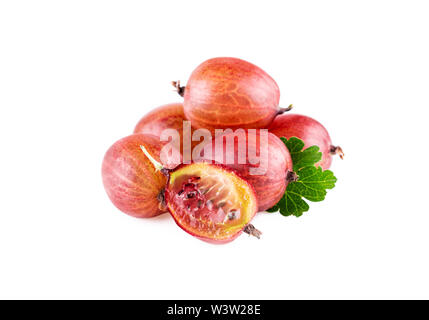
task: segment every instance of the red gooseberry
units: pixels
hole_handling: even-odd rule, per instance
[[[166,141],[171,141],[169,137],[173,137],[177,147],[183,154],[185,150],[191,150],[200,142],[192,140],[192,136],[193,130],[189,121],[185,117],[182,103],[173,103],[161,106],[153,110],[141,118],[134,129],[134,133],[139,133],[150,134],[156,136],[161,140],[161,138]],[[178,134],[174,139],[174,132],[165,130],[175,130]]]
[[[222,57],[208,60],[199,65],[192,73],[185,87],[181,87],[179,82],[173,82],[177,89],[179,94],[184,97],[184,113],[196,128],[203,128],[213,131],[217,128],[222,129],[229,128],[233,129],[240,128],[266,128],[277,115],[287,111],[291,108],[279,108],[280,91],[275,81],[264,71],[258,67],[246,61],[236,58]]]
[[[324,170],[330,167],[332,160],[332,155],[338,154],[342,159],[344,155],[341,147],[333,146],[328,132],[323,125],[314,119],[307,116],[296,114],[288,114],[286,115],[282,115],[276,118],[270,126],[269,131],[279,137],[284,137],[288,139],[291,137],[296,137],[304,141],[305,144],[304,149],[314,145],[318,146],[322,155],[322,159],[316,165],[321,166]]]
[[[190,234],[202,240],[217,244],[230,242],[236,238],[243,232],[259,237],[261,233],[250,224],[257,211],[257,198],[251,185],[232,170],[220,165],[214,165],[204,162],[196,162],[189,164],[183,164],[172,170],[167,170],[154,160],[148,151],[143,145],[142,150],[152,162],[153,167],[167,175],[167,181],[164,196],[168,209],[178,226]]]
[[[105,189],[109,197],[115,206],[120,210],[134,217],[145,218],[156,216],[168,210],[162,205],[162,192],[167,181],[165,177],[162,173],[155,170],[152,164],[149,160],[142,152],[140,146],[142,145],[149,150],[154,157],[159,160],[162,144],[157,137],[144,134],[136,134],[124,138],[113,144],[105,154],[102,166],[102,176]],[[165,166],[170,168],[176,166],[167,155]]]
[[[212,163],[218,163],[223,164],[235,171],[253,186],[258,200],[258,211],[264,211],[274,206],[280,200],[284,193],[289,182],[296,179],[296,175],[293,172],[293,166],[290,154],[284,143],[277,137],[269,132],[265,132],[265,136],[260,130],[237,130],[233,132],[230,130],[225,130],[230,132],[217,136],[212,143],[212,150],[211,155],[204,151],[203,159],[208,160]]]

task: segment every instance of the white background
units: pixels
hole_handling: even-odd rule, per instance
[[[0,9],[0,298],[142,298],[151,299],[182,298],[275,298],[429,298],[429,233],[427,148],[429,97],[429,4],[424,1],[219,1],[1,1]],[[137,121],[153,107],[181,100],[169,85],[171,80],[181,79],[185,82],[193,69],[204,60],[217,56],[234,56],[253,62],[269,73],[281,87],[281,105],[295,104],[295,112],[311,115],[327,127],[335,144],[341,145],[346,153],[346,160],[335,159],[332,168],[338,178],[337,187],[329,192],[326,201],[311,205],[310,211],[299,219],[278,214],[258,214],[253,223],[265,233],[260,241],[244,235],[228,245],[216,246],[196,240],[179,229],[168,215],[148,220],[135,219],[119,212],[107,198],[101,180],[101,164],[105,151],[116,140],[131,133]]]

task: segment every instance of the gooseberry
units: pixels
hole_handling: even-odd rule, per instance
[[[235,58],[223,57],[208,60],[199,65],[192,73],[185,87],[181,87],[179,82],[173,82],[177,89],[178,93],[184,97],[184,113],[196,128],[203,128],[209,130],[231,128],[266,128],[277,115],[287,111],[291,108],[279,108],[280,91],[275,81],[264,71],[258,67],[246,61]]]
[[[105,189],[109,198],[118,209],[125,213],[135,217],[144,218],[156,216],[167,211],[166,207],[163,204],[162,191],[167,181],[165,177],[162,173],[155,170],[151,162],[141,151],[140,146],[145,146],[157,160],[160,160],[160,155],[162,144],[157,137],[144,134],[134,134],[118,141],[112,145],[106,153],[102,165],[102,177]],[[165,166],[171,168],[177,165],[166,155]]]
[[[167,170],[153,159],[148,151],[142,146],[143,151],[156,169],[164,173],[167,177],[167,183],[165,189],[164,198],[168,209],[178,226],[190,234],[204,241],[215,243],[224,243],[232,241],[243,232],[253,235],[259,238],[261,233],[250,224],[257,211],[258,206],[256,196],[251,185],[232,170],[224,166],[210,164],[206,162],[196,162],[189,164],[183,164],[172,170]]]
[[[235,171],[253,186],[258,200],[258,211],[264,211],[274,206],[280,200],[284,193],[289,182],[295,180],[296,176],[293,172],[293,167],[290,154],[284,143],[277,137],[269,132],[265,132],[265,136],[260,130],[254,130],[253,135],[250,131],[238,130],[239,131],[225,133],[216,137],[212,142],[212,151],[210,155],[204,152],[203,159],[208,160],[212,163],[219,163],[227,166]]]
[[[175,144],[172,144],[184,154],[186,150],[192,151],[195,146],[200,142],[192,140],[193,129],[190,122],[185,117],[182,103],[173,103],[171,104],[163,105],[153,110],[141,118],[134,129],[134,133],[139,133],[150,134],[158,137],[159,140],[170,141],[174,140]],[[166,130],[171,130],[176,131],[179,135],[172,139],[174,132]]]
[[[332,145],[331,139],[328,132],[324,126],[314,119],[307,116],[296,114],[288,114],[286,115],[282,115],[276,118],[270,126],[269,131],[279,137],[284,137],[288,139],[291,137],[296,137],[304,141],[305,144],[304,149],[314,145],[318,146],[322,155],[322,159],[315,166],[320,166],[325,170],[330,167],[332,160],[332,155],[338,154],[342,159],[344,155],[341,147]]]

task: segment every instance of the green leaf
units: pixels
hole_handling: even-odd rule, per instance
[[[284,195],[278,203],[273,207],[266,211],[273,212],[279,211],[282,215],[287,216],[293,215],[298,217],[309,210],[309,205],[304,199],[315,202],[323,201],[327,193],[326,189],[333,189],[337,180],[332,171],[328,170],[324,170],[320,167],[314,165],[321,160],[322,154],[317,146],[313,146],[303,150],[305,142],[295,137],[289,139],[281,138],[289,150],[292,158],[294,171],[299,177],[297,181],[289,183],[287,187]]]
[[[313,166],[322,159],[322,154],[319,150],[319,146],[312,146],[304,150],[302,150],[304,147],[304,142],[298,138],[292,137],[288,140],[283,137],[281,139],[285,144],[289,150],[292,158],[293,165],[293,169],[296,173],[300,169],[309,166]]]

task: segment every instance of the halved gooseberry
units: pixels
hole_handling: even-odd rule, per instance
[[[214,242],[228,242],[236,238],[242,231],[249,232],[252,227],[247,226],[257,212],[257,200],[253,189],[250,184],[241,178],[234,172],[222,166],[201,162],[182,166],[170,173],[165,192],[167,207],[178,225],[187,232],[203,240]]]
[[[256,214],[258,207],[257,197],[252,186],[232,170],[224,166],[205,162],[195,162],[191,164],[183,164],[173,169],[166,169],[152,157],[145,147],[141,145],[141,149],[157,170],[159,170],[167,176],[167,182],[164,193],[164,200],[168,209],[178,226],[190,234],[202,240],[214,243],[225,243],[233,240],[244,232],[259,238],[261,233],[250,222]]]

